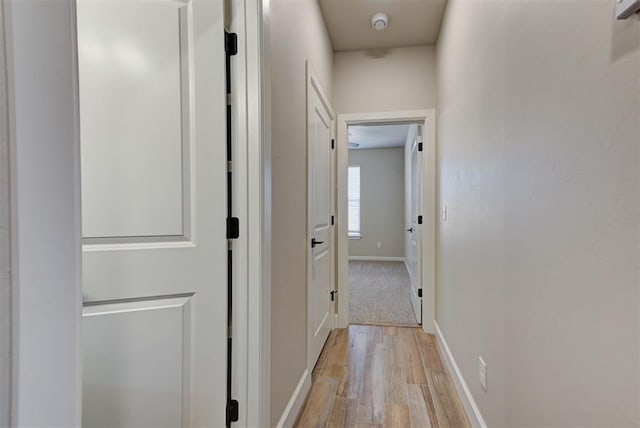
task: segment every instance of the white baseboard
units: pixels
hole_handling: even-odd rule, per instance
[[[277,428],[292,428],[303,405],[311,387],[311,377],[308,370],[306,368],[300,379],[298,384],[287,405],[277,425]]]
[[[352,261],[394,261],[403,262],[405,261],[404,257],[394,257],[374,256],[349,256],[349,260]]]
[[[472,427],[477,428],[488,428],[473,397],[459,369],[443,335],[436,321],[434,320],[437,341],[446,365],[452,377],[458,394],[462,402]]]

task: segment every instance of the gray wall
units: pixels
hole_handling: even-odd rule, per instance
[[[358,164],[361,168],[361,225],[362,239],[349,239],[349,255],[364,257],[404,257],[404,148],[387,148],[385,149],[369,149],[349,150],[349,165]],[[381,248],[375,247],[378,242],[382,244]]]
[[[489,426],[637,426],[639,422],[639,226],[640,20],[636,17],[620,23],[614,19],[614,0],[582,0],[492,1],[450,0],[438,46],[438,131],[440,204],[448,204],[448,222],[439,222],[437,320],[472,393]],[[488,392],[481,390],[478,379],[478,358],[481,354],[488,364]]]
[[[361,113],[436,108],[436,67],[434,46],[419,46],[404,48],[343,52],[334,53],[334,108],[337,113]]]
[[[332,67],[333,53],[317,1],[313,0],[272,0],[270,4],[271,12],[271,36],[272,158],[272,245],[271,380],[271,424],[276,425],[306,368],[306,326],[307,322],[306,267],[307,240],[306,235],[306,203],[307,199],[306,178],[306,96],[305,61],[309,59],[328,97],[332,94]]]

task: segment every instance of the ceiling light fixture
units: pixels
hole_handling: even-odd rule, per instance
[[[377,13],[372,16],[371,20],[371,24],[372,28],[378,31],[384,30],[388,26],[389,20],[388,16],[384,13]]]

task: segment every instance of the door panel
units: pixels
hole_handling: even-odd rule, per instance
[[[223,40],[223,2],[200,0],[185,1],[167,0],[128,1],[120,0],[77,0],[79,58],[83,199],[83,426],[225,426],[227,317],[226,265],[226,199],[225,58]]]
[[[189,91],[183,91],[189,80],[189,22],[184,4],[163,0],[139,1],[109,0],[79,0],[78,7],[80,90],[82,101],[82,139],[91,142],[82,147],[82,183],[83,231],[85,237],[148,236],[183,235],[183,183],[183,156],[188,154],[189,106]]]
[[[422,233],[422,227],[418,222],[418,218],[422,213],[422,182],[423,178],[422,167],[422,152],[419,151],[419,143],[422,133],[422,125],[418,125],[418,135],[411,147],[411,162],[410,166],[411,186],[410,193],[411,201],[410,205],[411,209],[411,220],[409,238],[409,257],[408,264],[410,273],[412,290],[411,295],[412,306],[414,310],[418,323],[422,324],[422,298],[420,298],[418,290],[422,287],[421,239]]]
[[[332,328],[332,306],[329,293],[334,287],[333,266],[333,250],[332,227],[330,223],[332,194],[331,181],[331,143],[333,114],[323,102],[322,92],[312,76],[309,80],[308,97],[308,118],[307,122],[308,146],[309,201],[308,202],[310,255],[309,260],[308,314],[309,322],[309,366],[313,367]],[[318,245],[311,245],[312,238],[318,241]]]
[[[85,412],[83,426],[146,426],[169,427],[188,426],[189,395],[182,392],[189,390],[189,371],[191,327],[190,322],[190,296],[186,297],[108,304],[85,307],[82,338],[84,346],[83,363],[85,388],[84,392]]]

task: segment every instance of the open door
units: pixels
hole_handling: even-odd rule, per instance
[[[223,1],[185,0],[77,0],[82,161],[83,256],[83,296],[82,347],[83,369],[83,427],[209,427],[225,425],[227,358],[226,120]]]
[[[331,212],[333,204],[332,155],[332,139],[334,115],[318,82],[307,65],[307,133],[308,181],[308,287],[308,369],[313,369],[332,328],[335,296],[334,251],[335,246]]]
[[[410,201],[410,223],[407,229],[408,245],[408,258],[407,263],[411,280],[411,300],[418,324],[422,324],[422,225],[423,221],[422,214],[423,177],[422,140],[422,125],[418,125],[417,135],[411,146],[410,165],[410,187],[409,191]]]

